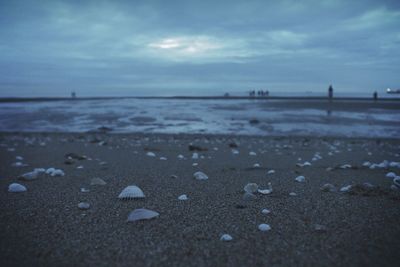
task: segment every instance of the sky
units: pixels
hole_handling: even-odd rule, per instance
[[[303,1],[233,1],[204,0],[200,1],[100,1],[37,1],[0,0],[0,97],[18,96],[69,96],[72,90],[79,96],[197,95],[220,95],[226,92],[236,95],[244,94],[249,90],[268,89],[271,95],[283,92],[325,92],[331,83],[336,92],[380,92],[388,88],[400,88],[400,1],[317,0]]]

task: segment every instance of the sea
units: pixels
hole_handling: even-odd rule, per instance
[[[218,134],[264,136],[328,136],[349,137],[400,138],[400,101],[383,101],[384,103],[374,104],[372,100],[354,101],[334,101],[330,103],[326,100],[246,99],[178,99],[172,98],[149,99],[128,98],[124,99],[104,99],[49,101],[15,102],[0,103],[0,132],[84,132],[93,131],[103,126],[111,129],[110,133],[157,133],[180,134]]]

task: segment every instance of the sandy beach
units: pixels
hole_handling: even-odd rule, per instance
[[[2,190],[0,197],[0,252],[1,266],[252,266],[398,266],[400,262],[398,251],[400,247],[400,194],[393,184],[393,179],[385,176],[389,172],[400,173],[399,156],[400,141],[393,139],[370,139],[291,137],[254,137],[219,135],[116,134],[30,133],[20,134],[4,133],[0,135],[0,186]],[[20,180],[19,176],[36,168],[51,168],[63,169],[64,176],[39,175],[37,179],[30,181]],[[139,207],[157,211],[159,216],[150,220],[127,222],[128,214]],[[257,183],[262,190],[271,183],[273,191],[266,195],[255,193],[256,199],[243,200],[244,186],[248,183]],[[128,185],[138,185],[147,197],[143,199],[119,200],[117,195]],[[27,192],[15,193],[6,191],[11,183],[19,183],[27,187]],[[197,180],[192,176],[197,170],[206,173],[209,180]],[[336,187],[336,192],[321,192],[321,187],[328,183]],[[90,185],[91,178],[102,178],[107,185]],[[88,210],[80,210],[77,204],[83,201],[91,204]],[[268,224],[272,229],[264,232],[257,228],[262,223]],[[229,234],[234,239],[228,242],[219,240],[223,234]],[[348,185],[353,185],[347,193],[338,191]],[[177,200],[181,194],[187,194],[188,200]],[[305,176],[304,183],[294,180],[299,176]],[[66,157],[67,153],[75,153],[71,160]],[[312,166],[299,167],[308,161]],[[198,153],[199,159],[193,159],[193,153]],[[268,209],[271,213],[263,214],[262,209]],[[153,152],[155,157],[148,156],[147,152]],[[80,160],[75,155],[87,157]]]

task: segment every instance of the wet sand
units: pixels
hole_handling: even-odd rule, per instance
[[[29,134],[0,134],[0,225],[2,229],[0,236],[0,252],[1,266],[249,266],[379,266],[398,266],[400,262],[400,193],[391,189],[392,179],[384,177],[389,170],[400,174],[400,168],[372,169],[362,166],[363,162],[400,161],[400,140],[317,138],[204,136],[182,135]],[[356,192],[352,194],[336,192],[322,192],[319,187],[328,182],[338,187],[366,183],[377,186],[370,192]],[[19,181],[17,177],[36,168],[61,168],[66,173],[62,178],[43,175],[33,181]],[[270,181],[274,191],[269,195],[257,195],[257,200],[243,201],[243,186],[252,181],[264,189]],[[159,218],[132,223],[126,222],[128,214],[136,208],[146,208],[160,212]],[[131,184],[139,186],[146,195],[146,199],[122,201],[116,198],[122,189]],[[8,185],[15,181],[28,187],[28,192],[18,193],[7,192]],[[89,157],[68,165],[64,163],[67,152]],[[202,158],[194,160],[187,146],[191,143],[208,151],[197,151]],[[199,181],[192,178],[195,171],[202,171],[209,176],[209,180]],[[103,186],[90,186],[90,180],[95,177],[103,178],[107,183]],[[13,167],[17,156],[22,156],[27,167]],[[86,200],[91,206],[89,210],[79,210],[77,204]],[[262,223],[268,223],[272,229],[266,232],[259,231],[257,227]],[[230,234],[234,239],[229,242],[220,241],[221,234]],[[293,179],[301,174],[306,177],[305,183],[298,183]],[[300,168],[295,163],[310,161],[312,166]],[[178,201],[178,196],[187,193],[189,201]],[[238,155],[232,154],[232,143],[237,144]],[[325,231],[315,231],[316,224],[325,226]],[[321,160],[311,161],[316,152],[321,156]],[[337,168],[344,164],[351,164],[351,169]],[[145,156],[148,151],[154,152],[156,157]],[[266,215],[260,213],[265,208],[272,212]],[[83,187],[91,190],[85,194],[79,190]],[[275,170],[274,174],[266,175],[269,169]],[[178,154],[184,155],[186,159],[177,159]],[[257,156],[249,156],[250,151],[256,152]],[[258,162],[261,168],[253,167]],[[298,196],[289,196],[294,191]]]

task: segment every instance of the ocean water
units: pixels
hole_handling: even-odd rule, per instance
[[[96,129],[101,126],[111,127],[115,133],[188,133],[221,134],[275,136],[328,136],[373,137],[400,138],[400,109],[397,103],[377,105],[363,102],[336,104],[331,105],[327,102],[272,100],[223,100],[139,99],[110,99],[102,100],[56,101],[0,103],[0,131],[7,132],[11,131],[26,132],[84,132]]]

